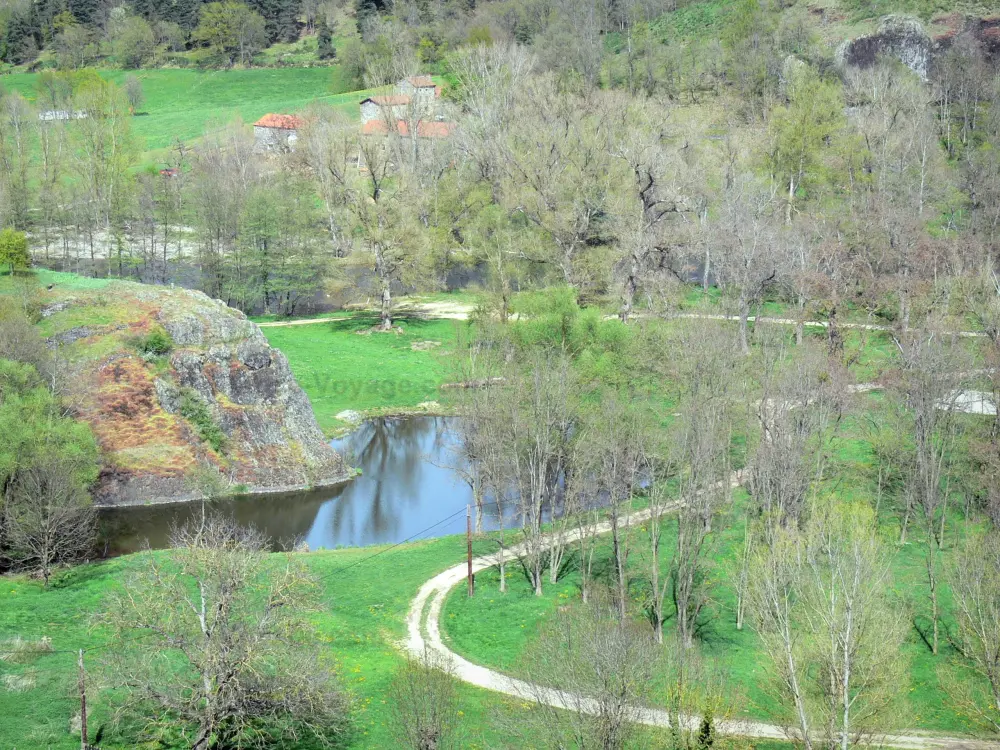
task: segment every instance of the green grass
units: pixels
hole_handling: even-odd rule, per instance
[[[451,537],[413,544],[370,558],[385,548],[358,548],[306,554],[310,569],[323,579],[323,612],[314,620],[340,665],[341,680],[355,699],[355,732],[346,745],[353,748],[383,748],[393,744],[388,729],[389,709],[385,697],[392,675],[402,661],[397,645],[405,633],[404,618],[412,597],[427,578],[461,559],[465,552],[465,537]],[[60,575],[47,590],[38,582],[19,577],[0,578],[0,640],[17,635],[31,639],[50,637],[55,652],[71,651],[103,644],[107,635],[91,626],[91,614],[100,611],[102,599],[128,569],[140,561],[137,555],[81,566]],[[0,673],[35,673],[36,687],[23,693],[10,693],[0,688],[0,748],[79,748],[79,739],[69,735],[69,720],[79,710],[75,699],[76,655],[69,653],[50,653],[23,665],[0,664]],[[491,738],[490,707],[497,700],[484,692],[463,686],[460,690],[460,725],[464,735],[464,747],[497,746]],[[108,716],[99,694],[90,691],[91,738]],[[106,737],[101,748],[132,748],[136,745],[113,735]],[[93,681],[99,671],[100,650],[86,657]],[[371,557],[341,574],[337,570]]]
[[[249,124],[270,112],[289,113],[300,111],[315,101],[329,103],[350,115],[359,117],[358,103],[366,94],[348,92],[349,84],[341,66],[327,67],[232,70],[154,69],[134,71],[100,71],[105,78],[121,83],[126,75],[136,75],[142,82],[146,101],[132,121],[132,128],[145,152],[165,151],[177,140],[190,141],[237,118]],[[9,91],[18,91],[31,100],[35,97],[36,73],[18,73],[4,76],[2,85]]]
[[[962,536],[965,520],[957,507],[950,514],[945,546],[940,558],[942,622],[940,655],[934,657],[918,629],[928,630],[930,605],[927,593],[924,544],[918,521],[913,523],[906,545],[898,545],[899,521],[884,504],[880,522],[892,552],[892,587],[884,593],[887,600],[899,605],[910,628],[898,657],[905,663],[905,683],[899,686],[900,707],[894,722],[895,728],[959,734],[975,733],[975,727],[950,705],[939,678],[939,671],[956,652],[947,639],[955,627],[945,571]],[[471,600],[458,588],[449,595],[442,616],[442,632],[455,650],[475,662],[517,675],[519,657],[545,621],[560,607],[580,600],[580,578],[571,553],[567,572],[554,584],[546,584],[543,597],[536,597],[516,561],[507,566],[508,594],[499,594],[499,574],[495,568],[477,574],[477,596]],[[743,546],[743,527],[736,512],[719,526],[708,559],[716,586],[707,612],[702,616],[701,645],[704,654],[725,672],[735,694],[745,696],[742,712],[753,719],[774,719],[779,715],[773,693],[767,689],[767,659],[751,629],[735,629],[736,598],[730,571]],[[831,463],[821,490],[841,500],[874,502],[876,491],[871,447],[863,435],[868,411],[877,408],[882,396],[872,393],[858,401],[858,412],[846,417],[838,437],[831,443]],[[645,579],[650,557],[646,528],[636,528],[629,564],[632,576],[631,595],[638,620],[647,594]],[[596,580],[610,586],[612,581],[610,538],[605,538],[595,560]],[[673,528],[667,529],[661,554],[661,574],[667,575],[675,541]],[[737,493],[737,510],[747,496]]]
[[[12,275],[8,273],[0,273],[0,293],[9,293],[14,289],[20,278],[42,286],[55,285],[59,290],[74,291],[100,289],[116,282],[111,279],[102,279],[86,277],[73,273],[67,273],[38,268],[26,274]]]
[[[269,327],[262,329],[271,345],[278,348],[287,356],[296,379],[309,396],[320,427],[328,432],[344,426],[334,415],[346,409],[361,411],[413,407],[420,403],[441,399],[440,385],[448,380],[448,366],[444,360],[456,340],[457,327],[464,324],[450,320],[427,320],[401,318],[396,323],[405,330],[404,334],[376,333],[361,336],[358,331],[367,331],[377,322],[374,316],[363,314],[331,322],[285,327]],[[440,346],[422,351],[414,351],[412,344],[424,341],[442,342]]]

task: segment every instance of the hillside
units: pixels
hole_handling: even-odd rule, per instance
[[[270,347],[257,326],[235,311],[197,291],[145,286],[129,282],[87,283],[62,275],[50,289],[38,291],[42,319],[39,325],[50,346],[58,348],[72,370],[70,399],[78,417],[89,422],[102,450],[104,463],[94,498],[101,504],[133,504],[182,500],[225,491],[272,492],[335,483],[347,477],[343,461],[326,443],[313,415],[309,400],[296,382],[282,353]]]

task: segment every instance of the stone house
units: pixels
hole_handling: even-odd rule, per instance
[[[283,150],[293,150],[298,137],[298,131],[304,126],[305,122],[302,118],[294,115],[276,114],[268,113],[254,124],[255,147],[260,151]]]
[[[400,94],[411,97],[415,105],[423,111],[428,113],[432,112],[436,105],[435,101],[440,95],[440,90],[434,83],[430,76],[421,75],[419,76],[412,76],[404,79],[397,84],[397,89]]]
[[[374,120],[397,120],[406,118],[413,100],[410,96],[401,94],[394,95],[380,95],[367,98],[360,103],[362,126]]]

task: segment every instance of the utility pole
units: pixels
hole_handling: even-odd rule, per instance
[[[88,750],[89,744],[87,721],[87,711],[85,681],[84,652],[81,648],[78,653],[78,687],[80,699],[81,713],[81,750]]]
[[[472,528],[471,503],[467,507],[467,567],[468,595],[471,599],[474,593],[474,582],[472,556]]]

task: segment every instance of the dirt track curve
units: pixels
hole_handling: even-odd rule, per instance
[[[440,617],[448,593],[466,579],[468,563],[464,561],[434,576],[422,585],[411,604],[406,620],[408,636],[403,646],[412,656],[423,659],[429,650],[438,656],[456,678],[468,684],[533,702],[540,701],[553,707],[593,714],[599,711],[596,701],[583,695],[559,691],[523,681],[471,662],[454,652],[443,641],[440,626]],[[881,746],[913,750],[999,750],[1000,743],[989,741],[925,734],[905,729],[901,734],[883,737]],[[732,720],[715,722],[716,731],[724,735],[774,740],[788,740],[791,736],[780,726],[749,720]],[[670,716],[663,710],[635,705],[633,715],[638,723],[661,728],[670,728]],[[496,554],[473,559],[473,573],[498,565]],[[641,523],[649,518],[649,509],[629,515],[629,523]],[[692,715],[681,718],[686,727],[696,729],[700,724],[700,717]],[[579,541],[580,530],[572,530],[564,534],[564,543]],[[507,559],[512,560],[521,550],[516,546],[507,551]],[[598,534],[610,531],[610,524],[606,522],[597,527]],[[741,478],[736,472],[733,478],[734,486]]]

